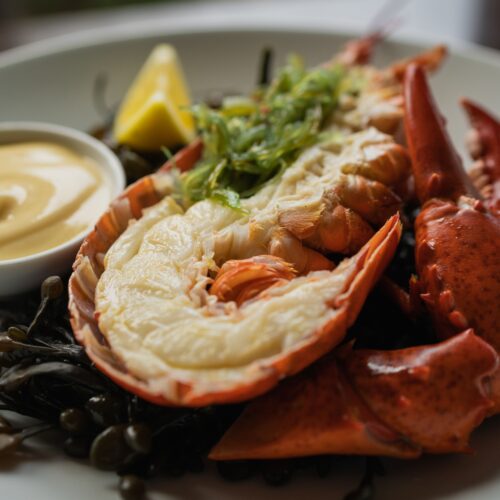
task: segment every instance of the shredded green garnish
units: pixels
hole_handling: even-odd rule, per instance
[[[205,105],[194,106],[193,112],[205,146],[203,157],[196,167],[182,176],[183,193],[191,202],[211,197],[225,205],[236,209],[240,208],[240,199],[250,196],[260,189],[264,184],[291,165],[303,150],[319,141],[322,126],[337,104],[341,82],[346,70],[340,66],[324,67],[307,70],[299,57],[291,57],[288,63],[269,86],[256,92],[252,97],[233,97],[225,99],[221,109],[214,110]]]

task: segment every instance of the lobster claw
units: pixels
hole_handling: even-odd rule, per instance
[[[471,154],[476,161],[471,170],[471,175],[475,180],[476,185],[484,197],[490,209],[500,211],[500,122],[481,107],[467,99],[462,99],[462,105],[469,117],[469,119],[474,130]]]
[[[432,198],[442,198],[456,201],[462,195],[468,195],[478,198],[479,194],[463,168],[461,160],[457,153],[445,128],[443,119],[434,100],[427,82],[424,70],[418,65],[412,64],[406,69],[404,89],[405,111],[405,129],[409,150],[413,163],[416,191],[419,199],[422,204]]]
[[[421,295],[431,315],[438,334],[442,337],[452,336],[470,327],[500,352],[500,282],[500,220],[497,215],[487,210],[467,175],[444,127],[442,119],[430,92],[423,70],[417,66],[410,66],[406,73],[404,93],[406,110],[405,125],[418,196],[424,207],[415,222],[416,250],[416,264]]]
[[[346,454],[381,455],[405,458],[415,457],[422,453],[469,452],[468,442],[469,434],[482,420],[493,405],[485,390],[485,380],[498,366],[498,356],[488,344],[468,330],[453,338],[432,346],[422,346],[392,351],[350,350],[350,346],[325,358],[297,376],[285,381],[271,392],[251,402],[211,452],[210,458],[217,460],[272,458],[325,454]]]

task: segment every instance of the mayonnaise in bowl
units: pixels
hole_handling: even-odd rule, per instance
[[[12,295],[36,286],[48,275],[68,271],[79,244],[108,206],[110,202],[124,188],[125,180],[121,165],[113,153],[104,145],[86,134],[63,127],[34,123],[0,124],[0,297]]]

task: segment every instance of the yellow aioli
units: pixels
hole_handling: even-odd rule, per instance
[[[0,146],[0,261],[17,258],[41,252],[55,247],[71,239],[92,227],[98,217],[106,208],[110,200],[110,188],[96,163],[92,160],[56,143],[46,142],[27,142]]]

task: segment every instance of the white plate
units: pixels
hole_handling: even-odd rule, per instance
[[[134,34],[103,30],[26,47],[0,55],[0,120],[41,120],[85,129],[100,122],[92,103],[92,89],[96,76],[104,72],[109,76],[108,101],[113,104],[119,100],[152,47],[160,41],[173,43],[179,51],[195,96],[202,96],[212,89],[250,89],[255,81],[260,50],[268,45],[276,50],[279,64],[290,50],[303,54],[308,63],[315,64],[328,58],[349,38],[345,34],[278,29],[269,31],[248,28],[235,31],[182,32],[142,30]],[[487,422],[474,434],[475,455],[427,457],[416,461],[385,460],[388,475],[377,480],[378,498],[386,500],[459,499],[491,500],[500,498],[500,448],[498,441],[500,422],[497,418]],[[117,500],[115,475],[96,471],[84,464],[64,458],[49,440],[35,442],[35,453],[22,460],[0,464],[0,499],[19,500],[32,497],[38,500]],[[296,500],[301,499],[339,499],[356,484],[362,471],[361,462],[342,462],[328,479],[319,479],[300,474],[289,486],[277,489],[266,486],[258,479],[237,483],[227,483],[211,472],[152,483],[152,499],[172,499],[221,500],[247,498]],[[500,114],[500,57],[494,52],[467,46],[453,53],[443,68],[431,81],[440,105],[448,120],[455,142],[461,148],[467,123],[456,102],[462,96],[472,97]],[[382,64],[421,50],[424,44],[402,42],[386,42],[380,48],[375,62]]]

